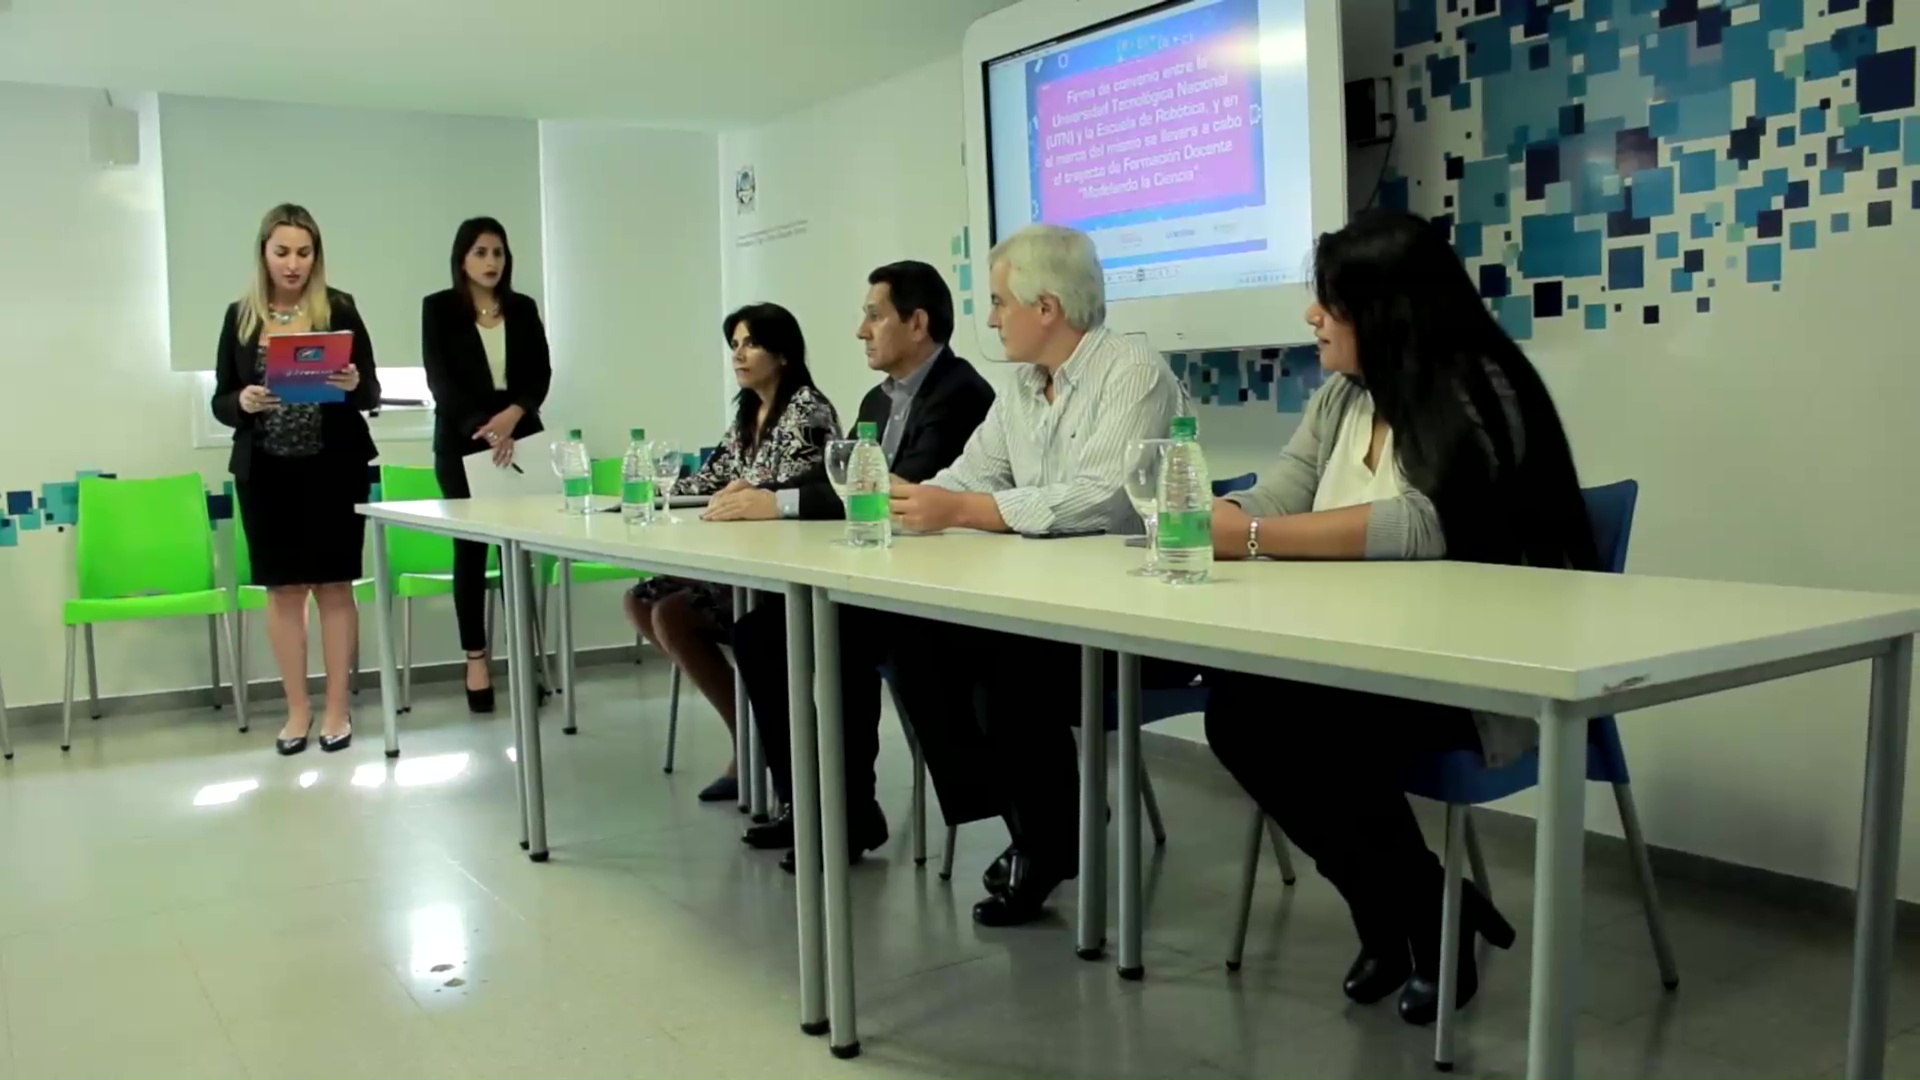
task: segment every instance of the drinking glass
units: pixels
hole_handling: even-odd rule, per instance
[[[1137,439],[1130,442],[1126,451],[1125,487],[1132,506],[1142,519],[1147,538],[1147,554],[1142,566],[1128,572],[1134,576],[1155,576],[1158,572],[1157,532],[1158,518],[1158,490],[1164,455],[1171,443],[1170,439]]]
[[[661,501],[661,521],[668,524],[677,523],[678,519],[672,514],[670,508],[671,490],[684,465],[683,453],[677,445],[669,440],[653,440],[650,450],[656,490]]]
[[[844,505],[847,499],[849,482],[849,469],[853,453],[858,444],[856,439],[834,439],[827,442],[825,450],[825,465],[828,481]],[[834,544],[845,545],[845,539],[835,539]]]

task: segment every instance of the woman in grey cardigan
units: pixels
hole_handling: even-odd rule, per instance
[[[1526,357],[1490,316],[1459,259],[1432,224],[1410,214],[1377,211],[1318,241],[1313,269],[1317,301],[1307,311],[1329,379],[1309,404],[1301,427],[1257,487],[1216,504],[1213,519],[1216,558],[1449,559],[1594,570],[1599,563],[1566,436],[1547,390]],[[1410,1023],[1431,1023],[1437,1013],[1442,875],[1404,796],[1400,777],[1409,759],[1444,749],[1475,747],[1495,763],[1527,750],[1534,733],[1531,722],[1369,694],[1237,675],[1209,673],[1208,741],[1220,760],[1339,890],[1350,906],[1362,947],[1342,986],[1350,999],[1369,1004],[1400,988],[1399,1014]],[[1466,882],[1457,999],[1464,1006],[1478,989],[1473,944],[1476,934],[1505,949],[1515,932],[1471,882]]]

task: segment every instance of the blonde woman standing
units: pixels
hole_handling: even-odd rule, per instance
[[[327,287],[322,233],[306,208],[282,203],[263,217],[254,243],[252,283],[244,295],[228,307],[217,347],[213,415],[234,430],[230,467],[250,548],[254,583],[268,588],[267,631],[288,702],[288,716],[275,744],[285,756],[305,750],[314,719],[307,688],[307,601],[311,595],[319,611],[327,687],[319,740],[323,752],[339,751],[350,745],[349,679],[358,624],[351,582],[361,575],[364,521],[353,508],[369,494],[368,465],[377,453],[363,413],[377,406],[379,391],[371,340],[349,294]],[[328,382],[346,392],[346,402],[333,404],[284,404],[264,386],[268,339],[274,335],[345,330],[353,335],[351,364]]]

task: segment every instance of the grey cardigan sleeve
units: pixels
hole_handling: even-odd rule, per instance
[[[1297,514],[1311,511],[1321,472],[1329,454],[1351,384],[1343,376],[1327,380],[1308,402],[1302,421],[1282,451],[1277,464],[1261,473],[1255,486],[1245,491],[1227,495],[1227,499],[1255,517]]]
[[[1342,375],[1329,379],[1310,400],[1301,423],[1273,469],[1263,473],[1254,488],[1226,497],[1255,517],[1311,513],[1321,474],[1333,451],[1343,415],[1363,391],[1359,385]],[[1409,486],[1401,496],[1371,503],[1364,557],[1370,560],[1415,560],[1444,558],[1447,545],[1436,508],[1425,494]]]

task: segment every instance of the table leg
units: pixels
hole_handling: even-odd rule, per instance
[[[503,545],[501,565],[502,616],[504,620],[506,644],[509,713],[512,736],[511,757],[519,818],[519,846],[524,851],[530,848],[525,777],[524,726],[526,717],[522,710],[521,681],[524,674],[519,661],[518,639],[519,629],[514,615],[518,602],[512,563],[506,561]]]
[[[818,748],[814,699],[814,661],[811,589],[789,584],[785,591],[787,663],[793,783],[793,811],[801,1005],[801,1030],[810,1035],[828,1034],[829,1028],[826,1003],[820,834]]]
[[[815,589],[812,606],[818,757],[820,780],[819,807],[824,867],[824,892],[831,1052],[838,1058],[851,1058],[861,1053],[856,1018],[845,798],[845,771],[837,609],[824,589]]]
[[[1571,718],[1558,702],[1542,702],[1537,719],[1540,733],[1538,816],[1536,835],[1535,941],[1531,975],[1528,1075],[1532,1077],[1574,1076],[1574,1031],[1578,1005],[1586,763],[1586,720]]]
[[[513,573],[514,621],[516,632],[514,663],[524,665],[520,682],[522,743],[520,754],[526,793],[529,854],[532,861],[543,862],[549,858],[538,702],[533,698],[539,660],[538,641],[533,629],[532,614],[534,599],[532,590],[533,570],[530,553],[518,543],[509,543],[506,555]]]
[[[735,681],[736,705],[739,715],[738,722],[744,725],[743,733],[745,740],[747,768],[739,780],[748,797],[748,808],[751,820],[756,823],[764,823],[771,819],[770,790],[763,745],[752,711],[751,701],[746,692],[743,674],[736,663]],[[747,591],[746,608],[750,612],[759,607],[759,592]]]
[[[1120,939],[1118,973],[1123,979],[1136,980],[1143,978],[1143,893],[1141,856],[1140,719],[1140,663],[1137,655],[1122,652],[1117,657],[1118,802],[1119,922]]]
[[[1105,944],[1106,764],[1101,652],[1094,647],[1081,648],[1080,693],[1080,783],[1078,907],[1076,921],[1076,954],[1085,961],[1101,959]]]
[[[1889,651],[1872,662],[1869,727],[1861,832],[1846,1076],[1858,1078],[1883,1076],[1888,1029],[1889,981],[1895,934],[1895,915],[1912,661],[1914,638],[1905,637],[1891,641]]]
[[[560,666],[559,678],[563,700],[563,734],[577,734],[575,690],[574,632],[572,602],[572,559],[561,558],[557,562],[558,589],[559,595],[558,605]]]
[[[750,758],[750,740],[751,728],[750,707],[743,677],[736,662],[734,669],[734,687],[735,701],[733,723],[733,739],[736,758],[735,769],[737,780],[736,806],[740,813],[747,814],[752,811],[752,766]],[[737,624],[750,610],[750,590],[736,586],[731,590],[733,619]]]
[[[374,623],[384,726],[385,756],[396,759],[400,753],[397,722],[399,688],[395,665],[392,619],[394,600],[386,540],[386,526],[381,520],[375,519],[370,522],[374,572],[375,602]]]

